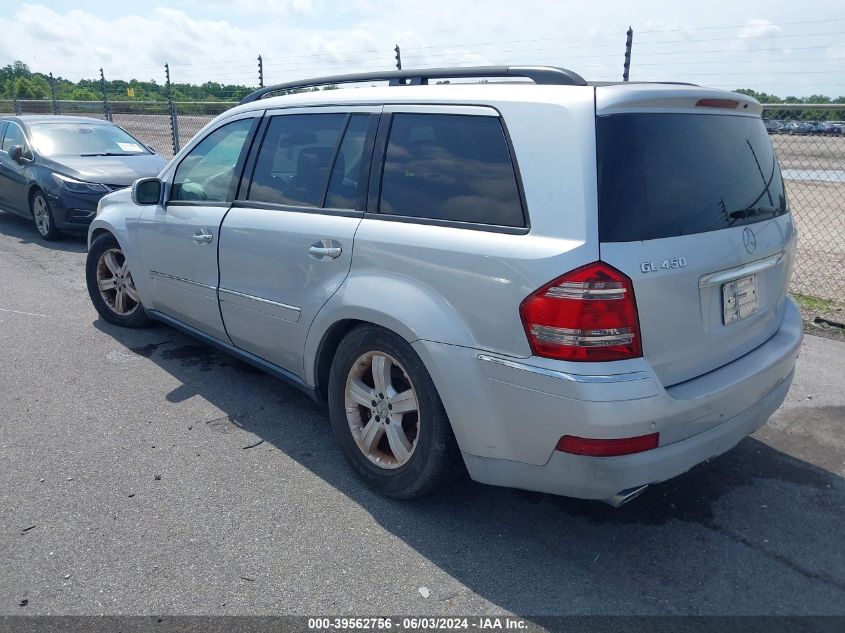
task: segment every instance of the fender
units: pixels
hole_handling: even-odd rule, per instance
[[[335,324],[344,320],[356,320],[370,322],[395,332],[410,343],[423,339],[468,347],[478,347],[461,314],[430,288],[409,277],[382,271],[377,275],[366,271],[357,273],[352,271],[338,290],[318,312],[309,330],[304,351],[304,380],[310,386],[316,385],[316,364],[321,343],[329,329]]]
[[[129,188],[106,195],[101,199],[98,214],[94,219],[88,229],[87,245],[89,250],[94,239],[104,231],[111,233],[119,243],[131,270],[138,271],[133,277],[136,288],[141,298],[142,305],[150,306],[152,297],[150,292],[148,275],[140,274],[143,267],[138,245],[137,230],[140,214],[143,208],[132,204]]]

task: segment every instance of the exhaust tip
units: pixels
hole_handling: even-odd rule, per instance
[[[644,492],[648,486],[648,484],[624,490],[604,500],[603,501],[615,508],[621,507],[621,506],[634,499]]]

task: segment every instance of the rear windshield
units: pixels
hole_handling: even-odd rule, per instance
[[[684,114],[622,114],[597,117],[597,143],[600,240],[604,242],[638,241],[707,232],[769,219],[788,212],[782,178],[764,123],[760,118],[724,115]]]

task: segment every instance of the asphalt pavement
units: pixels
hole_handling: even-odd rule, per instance
[[[659,486],[619,510],[600,504],[462,482],[441,494],[415,502],[390,501],[367,490],[349,470],[334,444],[324,412],[292,388],[161,324],[145,330],[123,330],[99,320],[84,287],[84,239],[71,237],[54,244],[41,242],[29,222],[0,213],[0,615],[49,614],[523,614],[845,614],[845,344],[807,336],[789,398],[768,425],[730,452]]]

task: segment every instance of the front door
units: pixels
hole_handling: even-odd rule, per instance
[[[191,149],[168,176],[164,204],[144,208],[140,218],[139,229],[144,271],[149,277],[152,299],[151,308],[174,318],[218,339],[227,340],[217,301],[218,273],[217,253],[220,226],[235,196],[248,145],[261,112],[254,112],[221,125],[209,133]]]
[[[31,152],[22,128],[15,121],[9,121],[0,149],[0,208],[26,216],[30,215],[27,180],[25,170],[27,166],[10,159],[8,152],[9,148],[16,145],[22,147],[23,157],[31,157]]]
[[[220,309],[232,343],[301,377],[305,338],[316,313],[339,288],[349,272],[354,236],[363,214],[369,161],[380,106],[351,108],[326,108],[268,113],[265,133],[257,155],[249,189],[242,192],[222,224],[220,248]]]

